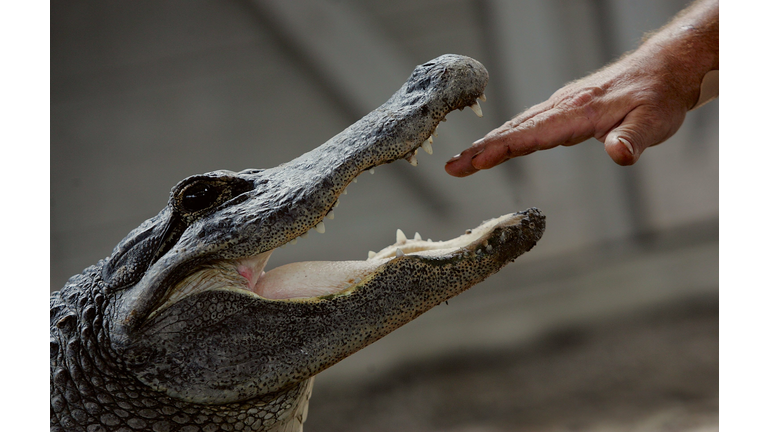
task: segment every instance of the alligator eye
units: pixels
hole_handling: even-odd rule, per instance
[[[181,199],[181,204],[184,209],[189,212],[197,212],[208,208],[215,204],[219,195],[219,190],[213,186],[202,182],[191,185],[184,190]]]

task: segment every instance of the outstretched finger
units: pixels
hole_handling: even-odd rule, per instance
[[[465,177],[475,173],[479,170],[472,166],[472,158],[476,155],[478,151],[483,151],[483,150],[473,146],[453,157],[448,161],[446,162],[445,171],[449,174],[456,177]]]
[[[473,159],[478,155],[486,151],[486,147],[490,145],[493,147],[499,146],[499,137],[505,134],[506,131],[514,129],[515,127],[551,107],[546,101],[533,107],[518,115],[499,127],[486,134],[486,136],[474,142],[471,147],[466,149],[446,162],[445,169],[448,174],[458,177],[464,177],[472,174],[480,170],[473,166]],[[498,149],[493,149],[491,153],[498,154]],[[503,160],[498,162],[500,164]]]
[[[553,108],[530,118],[514,127],[510,127],[506,124],[488,134],[481,142],[484,147],[484,151],[475,154],[472,159],[472,166],[477,169],[489,169],[509,159],[529,154],[539,150],[549,149],[561,145],[571,145],[576,144],[594,136],[595,131],[594,122],[579,109],[565,109]]]

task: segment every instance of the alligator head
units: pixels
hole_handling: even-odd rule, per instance
[[[544,231],[544,216],[534,209],[493,219],[452,240],[436,242],[405,238],[362,261],[293,263],[263,272],[272,251],[313,229],[324,231],[323,218],[332,216],[333,207],[347,186],[362,172],[401,158],[413,162],[420,145],[431,154],[431,136],[440,121],[452,110],[472,107],[476,112],[488,78],[486,69],[474,59],[447,54],[417,67],[406,83],[387,102],[321,146],[279,167],[238,172],[217,171],[186,178],[172,189],[168,206],[129,234],[98,267],[97,315],[102,314],[104,356],[116,359],[120,373],[145,390],[142,394],[179,402],[187,407],[229,407],[231,413],[251,408],[262,428],[292,421],[300,426],[313,376],[485,278],[533,247]],[[266,406],[276,407],[272,416]]]

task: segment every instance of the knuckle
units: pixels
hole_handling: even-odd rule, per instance
[[[587,107],[599,100],[606,94],[606,90],[598,86],[585,86],[568,93],[561,95],[555,106],[559,108],[570,109]]]
[[[526,120],[520,123],[517,127],[517,129],[522,130],[526,130],[535,129],[537,126],[539,122],[538,122],[537,118],[533,117]]]

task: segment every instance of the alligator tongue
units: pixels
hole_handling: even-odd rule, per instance
[[[368,261],[322,261],[293,263],[281,266],[263,274],[252,291],[262,297],[272,299],[307,298],[336,294],[359,283],[365,276],[371,273],[378,267],[384,264],[388,260],[381,259]]]
[[[251,257],[237,261],[236,266],[237,272],[242,276],[248,280],[248,290],[255,292],[255,287],[260,277],[264,274],[263,270],[268,262],[269,258],[274,250],[271,250]]]

